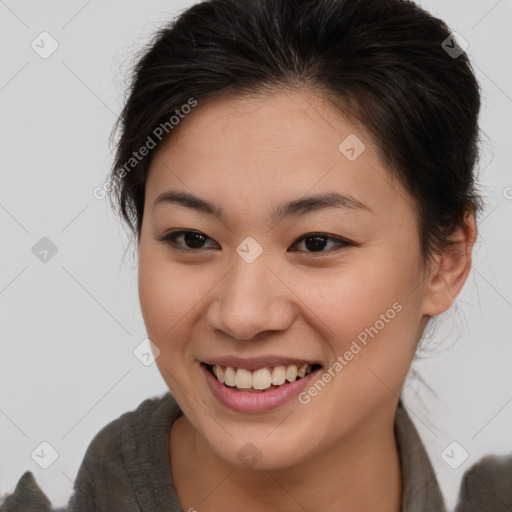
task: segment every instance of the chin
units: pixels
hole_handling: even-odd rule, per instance
[[[296,446],[290,446],[280,443],[268,444],[264,447],[250,441],[244,442],[240,442],[240,449],[233,451],[217,453],[229,464],[240,470],[269,471],[288,469],[301,463],[301,460],[291,455],[297,452]]]

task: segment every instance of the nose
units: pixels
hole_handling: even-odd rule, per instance
[[[245,341],[260,339],[265,332],[285,331],[293,322],[296,312],[293,300],[293,294],[276,271],[272,270],[267,260],[263,256],[251,263],[247,263],[241,257],[220,283],[215,287],[216,295],[210,305],[207,318],[210,329],[223,332],[234,340]]]

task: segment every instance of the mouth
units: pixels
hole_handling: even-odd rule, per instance
[[[210,364],[202,362],[201,365],[221,384],[225,387],[233,391],[248,393],[264,393],[284,387],[305,377],[322,368],[321,364],[313,363],[282,365],[273,367],[265,366],[251,370],[218,364]]]

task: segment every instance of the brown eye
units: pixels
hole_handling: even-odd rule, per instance
[[[175,231],[172,231],[158,238],[158,240],[163,242],[179,250],[186,250],[203,249],[206,241],[211,239],[201,232],[189,230],[179,230]],[[185,245],[177,242],[177,240],[183,236],[183,242]]]
[[[345,240],[335,237],[330,236],[322,233],[313,233],[305,236],[301,238],[294,243],[292,247],[300,243],[304,243],[304,247],[308,250],[299,252],[310,252],[314,253],[325,252],[331,252],[330,250],[326,251],[325,249],[329,242],[335,242],[339,248],[348,247],[346,246],[354,245]]]
[[[205,243],[209,240],[214,241],[206,235],[198,231],[188,230],[175,230],[157,238],[159,240],[177,250],[192,251],[202,249],[213,248],[211,247],[205,247]],[[354,244],[345,240],[322,233],[312,233],[302,237],[291,246],[293,247],[303,243],[306,250],[291,250],[291,252],[322,253],[328,253],[333,252],[331,247],[326,247],[334,242],[334,250],[337,246],[339,249],[350,246]]]

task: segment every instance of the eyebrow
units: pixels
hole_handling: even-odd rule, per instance
[[[331,209],[338,208],[352,210],[373,212],[370,207],[350,195],[342,194],[334,192],[330,192],[302,198],[283,203],[276,208],[272,214],[272,220],[278,221],[291,216],[299,216],[327,209]],[[153,205],[153,209],[160,204],[174,204],[193,209],[205,214],[222,217],[223,213],[222,208],[217,204],[208,201],[186,192],[171,191],[167,191],[160,194],[156,199]]]

